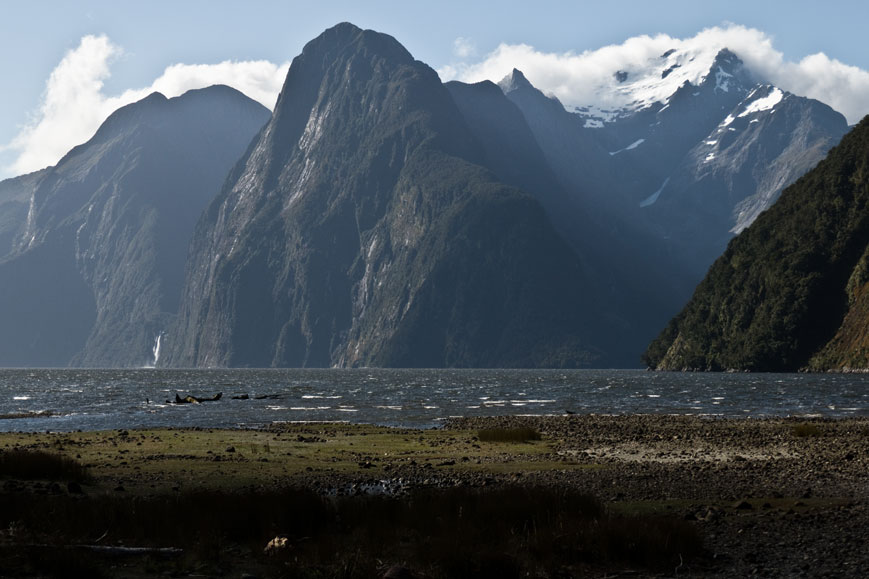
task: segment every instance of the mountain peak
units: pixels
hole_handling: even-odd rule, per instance
[[[723,48],[716,55],[702,84],[710,84],[714,82],[714,90],[718,92],[728,92],[732,89],[741,90],[745,91],[753,84],[750,78],[742,60],[734,53],[727,48]]]
[[[737,66],[741,66],[744,62],[733,52],[727,48],[723,48],[717,53],[713,63],[713,67],[717,65],[720,66],[725,66],[731,68]]]
[[[527,79],[524,74],[518,69],[514,68],[511,73],[503,78],[498,84],[505,94],[523,88],[534,88],[532,84]]]
[[[335,59],[343,50],[352,49],[381,55],[404,61],[412,61],[413,59],[409,52],[393,37],[387,34],[368,29],[362,29],[349,22],[342,22],[326,30],[313,40],[306,44],[299,58],[311,58],[317,56],[329,59]]]

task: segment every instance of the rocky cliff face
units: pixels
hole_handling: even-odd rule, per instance
[[[190,366],[576,366],[613,363],[594,277],[556,233],[540,204],[527,194],[507,185],[486,168],[486,146],[471,133],[459,109],[432,69],[417,61],[390,37],[342,23],[308,44],[291,66],[272,119],[249,150],[197,226],[178,324],[167,338],[167,364]]]
[[[17,239],[21,237],[27,224],[30,203],[34,190],[47,171],[43,170],[26,175],[0,181],[0,261],[11,253],[15,248]]]
[[[0,362],[4,365],[39,366],[85,365],[90,366],[140,366],[153,362],[155,341],[177,311],[188,243],[197,217],[219,189],[221,181],[268,117],[268,110],[228,87],[212,87],[171,99],[154,94],[111,115],[90,141],[72,150],[55,167],[45,170],[29,193],[27,218],[15,234],[9,255],[0,264],[0,293],[9,298],[0,301],[4,323],[0,333]]]
[[[700,284],[690,302],[650,346],[645,356],[649,366],[661,369],[743,369],[765,371],[793,371],[806,367],[817,370],[869,366],[866,332],[867,249],[869,233],[869,119],[864,119],[820,164],[783,192],[780,199],[734,239]]]

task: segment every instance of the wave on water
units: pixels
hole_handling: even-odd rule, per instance
[[[84,430],[147,427],[257,427],[275,422],[344,421],[422,428],[433,427],[450,416],[517,415],[554,415],[570,413],[623,414],[646,413],[685,414],[701,416],[862,416],[869,412],[869,375],[753,374],[680,374],[634,371],[434,370],[277,370],[181,370],[141,369],[137,370],[0,370],[0,430]],[[197,404],[169,404],[176,394],[208,399],[223,391],[222,400]]]

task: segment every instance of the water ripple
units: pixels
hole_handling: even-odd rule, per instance
[[[448,416],[578,412],[607,414],[658,413],[715,416],[865,416],[869,410],[869,375],[651,373],[638,371],[426,370],[140,370],[0,370],[0,429],[29,431],[181,426],[223,427],[260,426],[279,421],[349,421],[424,428],[434,426]],[[210,397],[221,391],[224,395],[221,401],[195,405],[173,405],[175,394]]]

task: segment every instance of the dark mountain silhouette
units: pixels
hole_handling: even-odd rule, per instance
[[[22,226],[19,222],[6,258],[0,262],[0,364],[8,366],[140,366],[153,361],[155,341],[177,311],[188,243],[198,216],[217,192],[228,171],[269,116],[266,109],[233,89],[217,85],[168,100],[157,92],[110,115],[90,141],[71,150],[56,166],[28,178],[27,188],[16,197],[28,197],[28,211]]]

